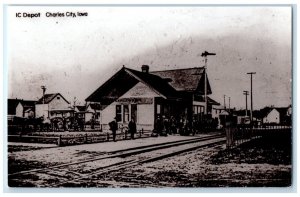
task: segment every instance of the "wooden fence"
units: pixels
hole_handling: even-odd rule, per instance
[[[35,143],[39,143],[56,144],[59,146],[64,146],[82,144],[105,142],[111,141],[113,137],[112,133],[94,134],[89,134],[87,133],[76,135],[69,134],[65,135],[51,135],[51,133],[48,134],[51,136],[43,135],[8,135],[8,141],[11,142],[20,142]],[[146,131],[142,129],[135,133],[135,138],[142,138],[151,137],[152,131]],[[125,140],[130,139],[130,134],[126,132],[121,132],[123,133],[117,133],[116,136],[116,140],[120,141],[121,140]]]
[[[291,135],[292,126],[278,125],[272,125],[274,126],[269,126],[249,127],[244,126],[240,127],[229,127],[225,128],[226,136],[226,144],[227,148],[231,148],[239,145],[250,140],[262,137],[270,137],[268,138],[274,137],[278,137],[282,136]]]

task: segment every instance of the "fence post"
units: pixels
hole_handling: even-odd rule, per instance
[[[22,139],[21,141],[22,137],[22,131],[19,136],[19,140],[21,143]]]
[[[87,134],[87,132],[84,137],[84,143],[87,143],[87,136],[88,138]]]
[[[61,146],[61,135],[60,135],[57,142],[58,146]]]
[[[107,135],[107,141],[109,141],[110,136],[108,132]]]
[[[229,148],[232,146],[233,146],[234,141],[233,138],[233,133],[231,128],[230,127],[226,127],[225,129],[226,135],[226,147]]]

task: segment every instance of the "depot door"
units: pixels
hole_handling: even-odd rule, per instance
[[[131,104],[131,118],[134,119],[135,122],[137,122],[137,104]]]

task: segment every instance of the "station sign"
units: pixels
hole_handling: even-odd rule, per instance
[[[153,98],[121,98],[116,101],[117,102],[121,104],[153,104]]]

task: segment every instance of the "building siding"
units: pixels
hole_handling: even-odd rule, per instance
[[[48,106],[48,104],[36,104],[35,108],[35,112],[36,118],[43,117],[41,116],[48,117],[48,109],[49,111]]]
[[[137,106],[137,129],[152,130],[154,129],[154,104],[142,104]]]
[[[269,112],[267,116],[263,118],[263,123],[275,123],[279,124],[280,122],[280,116],[279,112],[275,109],[274,109],[270,112]]]
[[[49,105],[49,110],[58,109],[66,109],[70,106],[69,105],[60,95],[57,95],[52,101],[48,103]],[[61,99],[56,99],[59,97]]]
[[[152,90],[147,86],[144,84],[140,82],[139,82],[132,88],[119,98],[128,98],[132,97],[141,98],[152,98],[160,96]]]
[[[19,117],[23,117],[23,107],[21,103],[19,102],[16,108],[16,116]]]
[[[152,90],[147,86],[140,82],[128,91],[117,100],[105,108],[101,113],[101,122],[103,125],[103,131],[108,129],[108,123],[112,121],[116,116],[116,105],[121,105],[121,109],[122,115],[119,125],[127,125],[128,121],[124,119],[124,115],[123,113],[124,109],[124,105],[128,105],[129,109],[129,121],[131,117],[131,104],[137,104],[137,129],[145,129],[143,130],[153,129],[154,125],[154,97],[160,96]],[[148,102],[146,103],[139,103],[141,102]],[[139,98],[136,100],[133,98]]]

